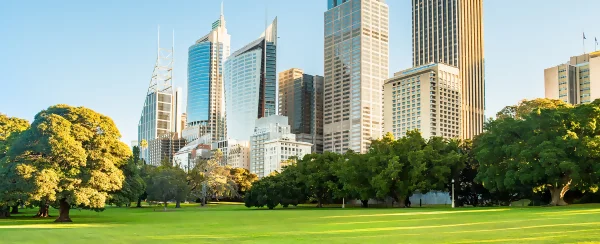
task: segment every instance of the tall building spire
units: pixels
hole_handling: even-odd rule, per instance
[[[224,1],[222,0],[221,3],[221,9],[220,16],[224,16]]]

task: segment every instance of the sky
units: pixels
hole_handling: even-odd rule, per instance
[[[93,1],[69,0],[2,0],[0,14],[0,113],[32,120],[37,112],[56,104],[65,104],[87,107],[113,118],[126,143],[137,139],[137,126],[156,58],[157,40],[157,25],[161,27],[161,46],[170,48],[173,29],[175,36],[175,54],[174,85],[186,90],[187,72],[187,48],[210,31],[212,23],[219,18],[221,0],[115,0]],[[484,5],[484,26],[486,74],[486,116],[492,116],[506,106],[514,104],[523,99],[544,97],[543,69],[567,62],[570,56],[583,54],[582,32],[586,32],[586,51],[594,51],[594,36],[600,37],[600,27],[596,11],[600,8],[600,0],[485,0]],[[323,75],[323,14],[326,10],[327,0],[224,0],[224,12],[228,30],[232,38],[232,52],[259,37],[265,26],[265,16],[270,20],[278,16],[278,72],[294,67],[304,69],[306,74]],[[390,10],[390,74],[412,67],[411,0],[387,0]]]

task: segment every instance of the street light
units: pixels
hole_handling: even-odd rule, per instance
[[[452,208],[455,208],[455,202],[454,198],[455,198],[454,188],[454,184],[455,182],[453,178],[452,180]]]

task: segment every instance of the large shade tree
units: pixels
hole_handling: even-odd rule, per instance
[[[564,103],[556,105],[550,102],[540,103],[540,107],[529,109],[530,113],[515,117],[508,117],[489,122],[486,126],[487,132],[481,135],[475,142],[476,159],[481,163],[477,179],[483,182],[484,186],[492,191],[521,191],[524,187],[535,191],[548,190],[551,195],[551,205],[565,205],[564,196],[570,189],[588,190],[596,191],[600,172],[600,139],[600,100],[591,103],[573,107]]]
[[[1,172],[7,164],[7,160],[3,160],[10,147],[18,136],[29,127],[29,121],[22,119],[8,116],[0,113],[0,175],[8,173],[9,172]],[[0,217],[6,217],[13,213],[18,213],[18,206],[20,202],[23,202],[23,195],[11,188],[15,184],[0,184]],[[9,211],[10,205],[14,209],[10,212]]]
[[[123,172],[119,169],[130,156],[131,152],[126,144],[120,141],[121,136],[112,119],[87,108],[64,105],[56,105],[42,111],[36,115],[31,127],[22,133],[13,144],[8,153],[8,161],[5,173],[2,177],[10,184],[16,185],[14,194],[22,194],[26,196],[28,201],[45,202],[59,209],[59,215],[55,222],[71,222],[69,214],[70,209],[74,207],[99,211],[103,209],[109,193],[121,189],[124,179]]]

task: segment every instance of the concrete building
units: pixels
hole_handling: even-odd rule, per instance
[[[324,78],[321,76],[316,76],[305,74],[302,69],[293,68],[279,73],[279,114],[288,117],[291,128],[291,132],[296,135],[297,141],[306,142],[313,144],[312,152],[323,153],[323,102]]]
[[[286,160],[293,156],[302,157],[307,154],[311,153],[312,144],[304,142],[297,142],[295,135],[291,133],[290,127],[288,124],[288,118],[280,115],[274,115],[256,120],[256,127],[250,141],[250,172],[255,174],[260,178],[264,177],[275,171],[281,172],[281,162]]]
[[[223,77],[223,64],[230,55],[230,41],[231,37],[227,31],[225,19],[223,13],[223,9],[221,9],[221,14],[219,19],[212,24],[212,29],[208,34],[197,40],[195,44],[189,47],[188,52],[188,82],[187,115],[188,125],[192,126],[199,125],[204,126],[208,133],[212,134],[212,141],[226,140],[225,107]]]
[[[277,94],[276,65],[277,29],[277,18],[267,27],[261,37],[232,54],[224,64],[224,73],[227,121],[227,139],[233,139],[243,141],[249,140],[254,128],[256,119],[270,116],[277,114],[276,107]]]
[[[154,90],[151,86],[146,98],[138,126],[138,142],[145,140],[150,148],[151,144],[157,145],[161,142],[152,142],[155,140],[159,140],[165,136],[169,138],[175,137],[180,139],[181,131],[181,102],[182,92],[180,87],[174,90],[170,87],[164,90]],[[152,155],[162,155],[162,153],[150,154],[150,150],[142,150],[140,157],[147,162],[160,162],[161,158],[151,158]]]
[[[387,4],[382,0],[328,0],[328,9],[324,15],[324,72],[324,151],[344,152],[350,149],[362,153],[368,150],[371,139],[380,138],[382,134],[383,110],[383,104],[382,89],[384,81],[388,78],[389,56],[389,13]]]
[[[192,142],[187,144],[177,152],[174,156],[174,165],[179,167],[186,171],[186,172],[194,168],[198,160],[202,159],[203,160],[207,160],[211,158],[212,154],[211,145],[205,143],[201,140],[196,140]]]
[[[250,170],[250,143],[246,141],[247,142],[237,142],[233,144],[228,147],[227,160],[226,165],[233,168],[242,168]]]
[[[160,136],[156,139],[148,141],[148,148],[149,160],[146,161],[149,165],[160,166],[163,161],[167,161],[174,164],[174,157],[176,153],[180,151],[181,148],[185,147],[186,143],[184,139],[180,138],[177,133],[171,132],[173,133],[164,134]]]
[[[553,67],[544,70],[545,90],[545,97],[547,98],[563,100],[565,103],[576,104],[588,103],[600,98],[600,51],[571,57],[569,62]]]
[[[181,116],[181,127],[182,131],[186,129],[187,125],[187,115],[186,113],[182,113]]]
[[[460,73],[457,67],[434,63],[394,73],[394,77],[386,81],[384,88],[384,131],[393,133],[396,139],[405,136],[408,131],[419,130],[424,138],[435,136],[450,138],[458,138],[460,134],[461,86]]]
[[[485,83],[483,13],[483,0],[412,0],[413,44],[413,66],[417,67],[431,63],[443,63],[460,68],[460,76],[462,81],[461,138],[469,140],[483,131],[485,103]]]

